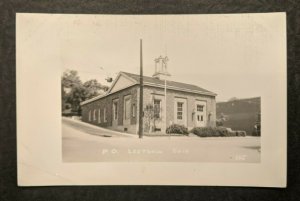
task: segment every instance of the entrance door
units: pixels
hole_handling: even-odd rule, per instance
[[[112,126],[113,128],[117,128],[118,122],[118,99],[114,99],[116,100],[113,100],[113,105],[112,112],[113,110],[112,119]]]
[[[195,126],[198,127],[205,127],[206,125],[207,120],[206,117],[206,101],[196,101],[195,106]]]

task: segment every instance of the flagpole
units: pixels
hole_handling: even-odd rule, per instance
[[[139,97],[140,95],[139,102],[140,102],[139,107],[139,138],[142,138],[143,136],[143,60],[142,56],[143,58],[142,49],[142,39],[140,39],[140,93]]]
[[[166,77],[164,81],[165,81],[164,85],[165,84],[164,88],[165,102],[165,106],[164,115],[165,119],[164,117],[165,121],[165,131],[166,133],[167,125],[167,82]]]

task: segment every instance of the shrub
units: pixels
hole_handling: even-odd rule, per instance
[[[241,136],[245,137],[246,136],[246,132],[244,131],[235,131],[237,132],[237,136]]]
[[[191,132],[198,136],[203,137],[216,136],[214,137],[219,136],[221,135],[217,132],[216,128],[210,127],[196,127],[192,129]]]
[[[223,127],[196,127],[191,130],[191,133],[193,133],[198,136],[203,137],[222,137],[239,136],[246,136],[246,132],[244,131],[234,131],[229,128]]]
[[[177,124],[173,124],[171,125],[166,129],[166,133],[170,134],[172,133],[179,134],[183,134],[187,135],[189,133],[187,128],[185,126]]]

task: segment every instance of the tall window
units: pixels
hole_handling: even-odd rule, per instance
[[[101,109],[99,107],[98,114],[98,123],[101,123]]]
[[[161,116],[160,112],[161,108],[160,110],[161,106],[161,100],[155,99],[154,102],[154,117],[156,118],[160,118]]]
[[[93,120],[96,121],[96,109],[94,109],[93,114]]]
[[[103,112],[103,116],[104,122],[107,122],[106,113],[106,108],[104,108]]]
[[[136,113],[136,104],[134,104],[136,103],[132,104],[132,117],[135,117]]]
[[[113,104],[114,112],[114,119],[116,120],[118,116],[118,103],[116,100]]]
[[[92,117],[91,116],[91,109],[89,112],[89,120],[90,122]]]
[[[125,119],[130,119],[130,109],[131,103],[130,105],[131,101],[130,103],[130,98],[126,98],[124,102],[124,109]]]
[[[183,118],[183,102],[177,102],[177,119],[182,120]]]

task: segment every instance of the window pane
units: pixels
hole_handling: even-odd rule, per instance
[[[182,120],[183,118],[183,103],[181,102],[177,102],[177,119],[178,119]]]
[[[198,111],[202,112],[204,107],[203,105],[197,105],[197,111]]]

